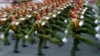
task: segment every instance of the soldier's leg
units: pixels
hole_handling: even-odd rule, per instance
[[[70,53],[70,56],[75,56],[76,50],[77,49],[79,40],[78,39],[74,39],[73,42],[73,46]]]
[[[38,50],[38,55],[43,55],[42,51],[43,45],[43,39],[39,39]]]
[[[4,40],[2,41],[4,41],[4,45],[10,45],[10,43],[8,39],[8,34],[9,33],[5,34]]]
[[[17,36],[14,48],[14,53],[19,53],[18,48],[18,46],[20,38],[18,37]]]
[[[36,42],[36,38],[35,40],[33,36],[30,36],[30,40],[29,40],[31,44],[37,43]]]
[[[13,33],[12,35],[12,40],[16,40],[16,39]]]
[[[47,45],[47,41],[45,39],[43,42],[43,47],[44,49],[48,49],[49,47]]]
[[[26,39],[24,37],[22,40],[22,47],[27,47],[26,43]]]
[[[4,45],[10,45],[10,43],[8,39],[8,36],[9,32],[8,34],[10,26],[7,27],[7,29],[5,24],[4,28],[5,26],[4,30],[3,34],[4,32]]]
[[[83,42],[90,45],[95,46],[99,48],[100,48],[100,46],[98,45],[94,42],[81,35],[77,35],[78,39]]]

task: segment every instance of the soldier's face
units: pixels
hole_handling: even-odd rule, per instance
[[[36,19],[41,19],[41,15],[39,14],[37,14]]]
[[[46,16],[46,11],[44,10],[40,13],[42,13],[42,16]]]

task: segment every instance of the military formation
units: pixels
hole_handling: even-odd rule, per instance
[[[21,39],[22,41],[22,47],[27,47],[26,41],[32,44],[35,44],[36,40],[38,44],[38,55],[44,55],[43,51],[42,50],[43,48],[47,48],[50,47],[46,45],[48,44],[47,41],[49,41],[51,43],[58,45],[60,47],[64,45],[64,44],[68,42],[68,38],[71,34],[73,38],[73,46],[70,53],[70,56],[75,56],[75,53],[78,48],[78,44],[80,44],[80,40],[81,41],[85,43],[96,47],[99,48],[100,46],[83,35],[84,34],[88,34],[95,37],[96,39],[100,39],[100,18],[97,13],[96,15],[96,10],[91,7],[87,6],[88,1],[82,0],[75,1],[75,2],[71,0],[43,0],[43,2],[33,3],[35,2],[24,2],[16,4],[11,5],[10,7],[2,8],[0,11],[0,30],[1,34],[0,35],[0,39],[3,41],[4,45],[10,45],[9,37],[8,36],[10,32],[12,34],[11,39],[14,40],[15,40],[14,48],[14,52],[17,53],[19,53],[18,46]],[[60,36],[62,35],[57,32],[60,32],[65,35],[64,36]],[[38,42],[37,40],[38,38]]]

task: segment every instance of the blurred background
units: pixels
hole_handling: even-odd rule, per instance
[[[12,52],[13,48],[12,48],[14,44],[15,43],[11,43],[13,44],[9,46],[2,46],[2,44],[0,41],[0,49],[2,49],[4,50],[0,52],[0,56],[37,56],[37,52],[36,54],[37,50],[37,44],[31,46],[30,44],[29,47],[25,48],[19,47],[21,48],[19,48],[22,52],[18,54],[16,54]],[[72,46],[72,42],[73,42],[72,38],[70,38],[68,43],[64,46],[61,48],[58,47],[54,45],[49,43],[48,46],[50,46],[50,49],[44,50],[44,51],[46,54],[46,56],[69,56],[70,50]],[[100,50],[90,46],[83,43],[82,43],[79,45],[80,51],[77,51],[77,56],[100,56]],[[9,6],[13,3],[18,3],[28,1],[33,1],[31,0],[0,0],[0,8],[4,7]],[[96,4],[100,11],[100,0],[96,0]],[[97,40],[93,38],[89,38],[95,41],[97,41]],[[91,36],[87,35],[85,36],[89,37]],[[99,14],[100,16],[100,12],[99,10]],[[10,41],[12,42],[14,41]],[[21,47],[21,44],[20,45]]]

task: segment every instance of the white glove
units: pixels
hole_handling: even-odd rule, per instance
[[[62,40],[63,43],[67,43],[68,41],[68,40],[65,36]]]

